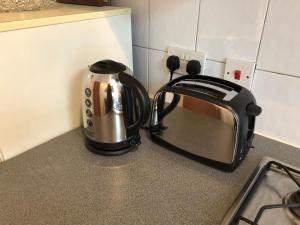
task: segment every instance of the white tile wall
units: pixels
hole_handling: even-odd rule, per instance
[[[146,48],[139,47],[133,46],[133,54],[134,72],[134,77],[141,82],[146,89],[148,89],[148,49]]]
[[[205,75],[219,78],[223,78],[224,76],[225,67],[225,63],[216,62],[216,61],[207,60],[206,63],[205,71]]]
[[[196,39],[197,25],[199,9],[199,4],[200,0],[188,0],[184,1],[180,0],[150,0],[150,35],[149,46],[152,48],[162,50],[166,50],[169,45],[174,46],[195,50]]]
[[[199,24],[198,37],[197,50],[206,52],[208,58],[221,61],[225,61],[226,57],[242,59],[252,61],[256,61],[256,57],[261,35],[268,0],[208,0],[202,0],[201,3],[200,19]]]
[[[139,27],[134,29],[134,36],[149,35],[148,67],[144,64],[145,50],[137,49],[135,55],[140,63],[137,70],[143,71],[148,69],[149,93],[153,96],[158,89],[169,80],[169,75],[165,66],[167,46],[174,46],[201,51],[207,53],[206,75],[223,78],[226,58],[233,58],[256,62],[259,54],[258,64],[253,87],[259,103],[263,106],[263,115],[258,118],[257,131],[262,134],[300,147],[300,141],[298,129],[299,120],[297,116],[300,112],[299,90],[300,70],[298,65],[300,61],[300,28],[299,24],[300,6],[300,0],[187,0],[183,1],[177,0],[151,0],[143,6],[136,0],[115,0],[140,11],[138,15],[142,14],[149,15],[149,31]],[[139,17],[133,16],[133,24],[138,23]],[[144,83],[146,79],[143,74],[143,78],[138,78]],[[286,76],[289,74],[296,76],[294,77]],[[273,70],[274,74],[268,73]]]
[[[258,104],[262,106],[263,110],[262,115],[257,120],[257,132],[261,134],[296,146],[300,147],[300,134],[299,130],[300,120],[300,106],[299,101],[300,97],[300,93],[299,89],[300,85],[300,79],[298,78],[285,76],[262,71],[256,71],[253,87],[253,92],[256,97]]]
[[[132,18],[133,38],[133,44],[138,46],[147,47],[148,47],[148,43],[149,17],[149,0],[112,0],[112,4],[116,6],[122,6],[131,7],[132,9]]]
[[[300,57],[300,17],[299,19],[300,11],[300,1],[296,0],[271,0],[269,8],[260,51],[258,63],[258,67],[261,69],[300,76],[300,69],[299,65]]]
[[[152,98],[161,86],[169,81],[169,73],[166,67],[166,63],[167,53],[166,53],[162,51],[153,50],[149,50],[149,93]]]

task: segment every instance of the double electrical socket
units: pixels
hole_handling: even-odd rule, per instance
[[[206,59],[206,57],[205,53],[201,52],[197,52],[180,48],[174,47],[168,47],[168,56],[170,56],[174,55],[179,57],[180,58],[180,62],[181,64],[179,69],[174,72],[181,75],[187,75],[186,69],[187,65],[187,63],[191,60],[197,60],[200,62],[201,66],[201,70],[200,75],[204,75]]]

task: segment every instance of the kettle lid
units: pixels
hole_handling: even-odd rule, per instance
[[[90,66],[90,68],[89,68],[91,72],[101,74],[113,74],[122,72],[126,70],[127,68],[126,66],[120,63],[116,62],[112,60],[101,60],[103,61],[98,61],[98,62]]]

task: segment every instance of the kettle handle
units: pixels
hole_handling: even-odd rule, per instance
[[[141,83],[139,82],[131,76],[125,73],[126,72],[121,72],[119,75],[119,79],[121,83],[127,85],[132,91],[138,102],[140,111],[139,113],[139,117],[135,123],[127,127],[127,130],[129,134],[133,134],[139,130],[145,123],[148,119],[150,115],[150,100],[147,92]]]

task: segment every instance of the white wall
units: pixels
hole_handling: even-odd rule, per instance
[[[81,96],[81,81],[88,66],[100,60],[108,58],[122,62],[132,68],[132,56],[131,15],[123,15],[106,18],[56,25],[0,33],[0,100],[1,104],[0,112],[0,162],[2,156],[6,160],[61,134],[80,126]]]
[[[170,45],[204,52],[208,55],[206,74],[211,76],[222,77],[224,72],[224,62],[227,57],[243,59],[256,62],[257,66],[252,90],[263,110],[262,115],[258,118],[256,132],[274,139],[300,147],[300,133],[299,129],[300,121],[300,28],[299,24],[300,14],[300,0],[294,0],[173,0],[112,0],[114,5],[128,6],[133,8],[133,36],[134,64],[135,74],[149,90],[151,96],[168,78],[168,74],[165,68],[166,48]]]

